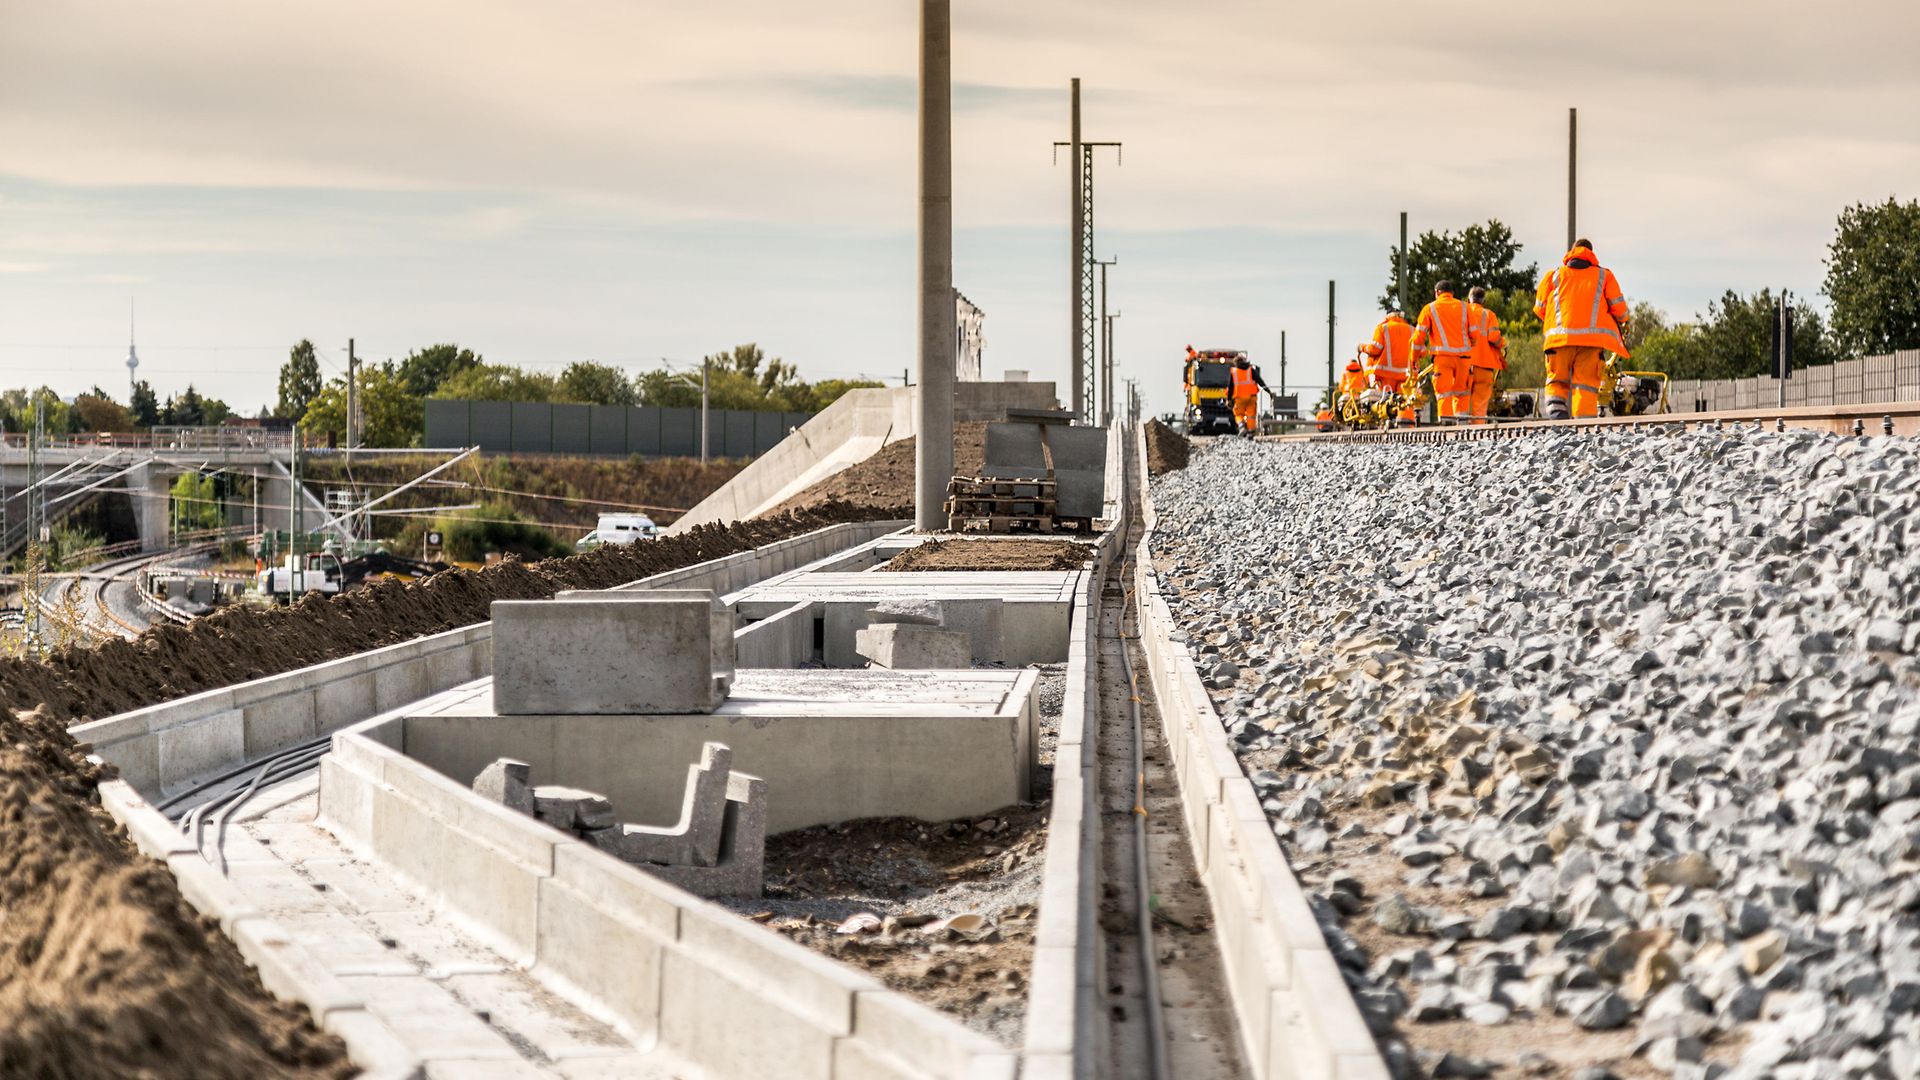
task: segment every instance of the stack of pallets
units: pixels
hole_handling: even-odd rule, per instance
[[[956,476],[950,481],[945,508],[949,520],[948,529],[953,532],[982,531],[999,534],[1022,532],[1049,533],[1054,531],[1057,505],[1055,480],[1045,478],[997,478]]]

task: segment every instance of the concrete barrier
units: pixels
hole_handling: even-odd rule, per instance
[[[640,1045],[657,1045],[715,1080],[774,1076],[824,1079],[882,1077],[918,1080],[1013,1080],[1019,1068],[1014,1052],[882,984],[511,810],[482,801],[465,787],[412,761],[390,745],[400,727],[383,718],[336,734],[321,780],[321,819],[342,841],[390,867],[401,877],[435,897],[468,929],[561,991],[587,1000]]]
[[[194,695],[71,727],[75,739],[92,744],[95,753],[119,768],[123,778],[150,800],[178,791],[203,778],[311,740],[379,713],[471,681],[491,670],[491,624],[481,623],[292,671]],[[759,548],[645,578],[621,589],[709,588],[718,593],[735,590],[859,546],[901,526],[900,521],[834,525]]]
[[[1386,1080],[1389,1074],[1249,781],[1229,746],[1225,732],[1186,647],[1172,639],[1177,627],[1147,559],[1136,562],[1133,586],[1142,644],[1179,786],[1198,871],[1208,891],[1232,1002],[1250,1067],[1256,1080]],[[1149,552],[1155,514],[1143,467],[1137,492],[1148,528],[1138,550]],[[1136,437],[1141,462],[1146,459],[1143,428]]]

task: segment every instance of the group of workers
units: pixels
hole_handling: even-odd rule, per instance
[[[1405,403],[1411,396],[1407,382],[1419,374],[1423,362],[1431,360],[1436,413],[1442,422],[1486,424],[1497,374],[1506,368],[1506,344],[1498,316],[1484,305],[1486,289],[1475,285],[1461,301],[1453,281],[1440,281],[1414,324],[1409,325],[1402,310],[1389,311],[1349,364],[1336,392],[1336,404],[1377,387]],[[1625,357],[1629,310],[1613,272],[1598,263],[1590,242],[1580,239],[1537,287],[1534,314],[1542,320],[1546,380],[1543,414],[1548,420],[1597,416],[1605,377],[1605,352]],[[1396,419],[1410,423],[1415,420],[1412,409],[1401,409]],[[1236,414],[1240,382],[1236,373]]]

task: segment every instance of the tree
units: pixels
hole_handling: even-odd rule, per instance
[[[1476,284],[1516,297],[1526,296],[1528,310],[1540,275],[1537,263],[1528,264],[1523,270],[1516,265],[1523,246],[1513,240],[1511,229],[1495,218],[1485,224],[1471,225],[1457,234],[1423,232],[1409,248],[1407,296],[1409,321],[1416,317],[1420,307],[1432,299],[1434,287],[1440,280],[1452,280],[1463,298],[1465,291]],[[1398,308],[1397,279],[1401,254],[1397,246],[1390,248],[1389,277],[1380,303],[1382,311]]]
[[[157,397],[149,383],[144,380],[138,380],[133,385],[130,395],[129,411],[136,429],[148,429],[160,423],[160,410]]]
[[[289,358],[280,370],[278,388],[278,401],[275,411],[276,417],[295,418],[304,416],[310,404],[321,393],[323,382],[314,346],[310,340],[302,339],[290,349]]]
[[[213,478],[196,472],[186,472],[177,478],[171,488],[172,511],[180,531],[204,531],[220,528],[222,524],[218,494]]]
[[[1856,356],[1878,355],[1901,349],[1920,348],[1920,200],[1901,204],[1891,197],[1882,205],[1857,204],[1840,213],[1834,240],[1830,243],[1824,292],[1832,302],[1833,336],[1841,354]]]
[[[1644,305],[1635,309],[1629,342],[1636,368],[1665,372],[1674,378],[1695,379],[1743,378],[1771,373],[1776,296],[1768,288],[1745,297],[1729,289],[1692,323],[1670,324],[1664,315]],[[1819,312],[1803,301],[1794,301],[1793,351],[1795,368],[1831,363],[1838,358]]]
[[[9,433],[28,433],[34,430],[34,405],[39,404],[43,429],[48,434],[66,434],[71,432],[71,410],[50,387],[43,386],[35,390],[13,389],[0,394],[0,421]]]
[[[818,412],[850,389],[881,386],[877,381],[832,380],[812,385],[799,377],[796,366],[777,358],[769,359],[757,344],[748,343],[708,357],[710,407],[749,410]],[[635,381],[645,405],[695,408],[701,403],[701,370],[673,371],[658,369],[640,374]]]
[[[181,394],[171,396],[162,411],[162,421],[166,426],[199,426],[205,423],[205,401],[196,391],[190,383]]]
[[[446,380],[431,396],[439,399],[543,403],[555,400],[558,381],[554,375],[527,371],[506,365],[481,364],[461,370]]]
[[[618,368],[590,361],[581,361],[570,364],[560,375],[557,385],[558,399],[571,402],[604,405],[637,405],[638,399],[633,382]]]
[[[73,423],[77,431],[104,432],[127,432],[133,429],[133,421],[129,410],[112,400],[108,394],[96,386],[87,393],[76,397],[72,407]]]
[[[408,391],[417,397],[435,396],[452,377],[461,372],[478,367],[484,363],[483,358],[469,349],[463,349],[453,344],[438,344],[412,352],[399,364],[398,371]],[[457,395],[438,395],[450,397]]]
[[[424,404],[421,398],[411,393],[397,366],[390,362],[376,366],[370,365],[361,370],[358,399],[365,426],[361,433],[363,444],[370,447],[405,448],[420,446],[424,437]],[[329,382],[300,421],[303,430],[315,434],[331,433],[337,438],[343,438],[346,430],[346,382],[341,378]]]

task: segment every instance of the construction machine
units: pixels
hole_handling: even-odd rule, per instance
[[[1195,351],[1190,349],[1184,365],[1183,380],[1184,417],[1189,435],[1233,435],[1237,429],[1232,410],[1233,367],[1236,361],[1249,355],[1245,350],[1208,349]]]
[[[1613,416],[1629,416],[1666,413],[1671,411],[1668,399],[1669,376],[1665,373],[1625,370],[1622,358],[1608,353],[1599,397]]]

